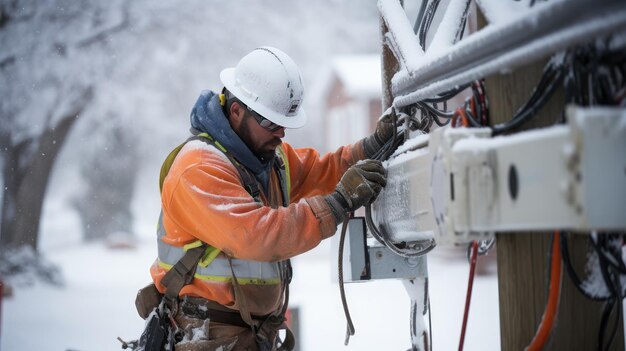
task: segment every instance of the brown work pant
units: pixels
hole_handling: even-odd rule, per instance
[[[255,339],[255,335],[250,328],[246,328],[214,322],[207,320],[190,317],[179,311],[175,319],[179,327],[184,330],[184,339],[175,345],[175,351],[258,351],[258,347]]]

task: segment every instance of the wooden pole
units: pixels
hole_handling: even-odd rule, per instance
[[[541,321],[548,295],[549,254],[551,233],[547,232],[520,233],[496,233],[500,318],[501,350],[523,350],[531,341]],[[558,313],[550,341],[544,350],[596,350],[598,346],[598,335],[604,302],[591,301],[583,296],[575,287],[564,269]],[[533,89],[539,80],[547,60],[516,68],[511,72],[486,78],[486,88],[489,99],[492,125],[509,120],[517,109],[528,99]],[[520,129],[529,129],[553,125],[561,115],[564,105],[563,93],[559,89],[535,118]],[[587,235],[580,234],[570,236],[569,243],[570,254],[576,271],[583,275],[589,247]],[[623,320],[620,318],[618,329],[610,350],[624,350],[624,335]],[[607,329],[611,330],[615,317],[614,313]],[[479,27],[486,24],[479,14]]]
[[[382,93],[382,110],[383,112],[390,107],[393,101],[393,97],[391,91],[391,79],[395,73],[399,68],[398,62],[389,48],[385,43],[385,34],[388,30],[384,20],[380,16],[381,43],[382,51],[381,51]]]

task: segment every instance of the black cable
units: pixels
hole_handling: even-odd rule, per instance
[[[413,33],[418,34],[420,26],[424,17],[425,10],[427,5],[428,0],[422,0],[420,6],[420,8],[417,15],[416,20],[413,27]]]
[[[350,336],[355,335],[355,329],[349,310],[345,293],[343,275],[343,251],[348,222],[353,215],[352,211],[343,223],[340,236],[338,262],[338,278],[342,303],[347,323],[347,328],[346,332],[345,345],[348,345]],[[386,142],[371,158],[380,160],[388,158],[397,147],[397,143],[402,139],[400,134],[396,136],[397,132],[393,134],[392,139]],[[392,114],[392,122],[394,125],[394,130],[397,130],[397,119],[396,119],[395,110]]]
[[[441,0],[432,0],[428,5],[428,7],[420,24],[418,37],[420,46],[424,50],[426,50],[426,37],[432,23],[435,14]]]
[[[619,273],[612,270],[609,260],[603,253],[603,249],[611,249],[607,247],[611,244],[603,234],[601,241],[597,240],[597,233],[593,233],[591,239],[594,249],[598,255],[601,273],[604,281],[612,296],[605,306],[602,317],[599,331],[598,344],[598,349],[601,351],[609,349],[614,337],[617,325],[619,324],[620,311],[615,312],[617,314],[613,329],[609,338],[606,348],[604,346],[604,338],[611,314],[622,295],[621,292],[621,284],[619,281]],[[615,275],[618,279],[617,284],[614,280]]]
[[[598,255],[605,260],[605,262],[618,271],[619,273],[626,274],[626,266],[623,261],[621,257],[619,252],[615,252],[615,250],[611,250],[611,244],[608,240],[613,239],[613,236],[610,234],[603,234],[600,236],[592,235],[590,239],[592,244]]]
[[[339,247],[338,264],[338,279],[339,285],[342,304],[347,323],[347,327],[345,340],[344,342],[347,346],[349,341],[350,336],[355,335],[355,328],[353,323],[351,317],[347,303],[344,286],[343,271],[343,255],[346,232],[347,232],[347,225],[349,221],[352,216],[351,212],[343,222],[340,237]]]
[[[430,342],[425,341],[425,351],[432,351],[432,320],[430,300],[429,281],[428,277],[424,277],[424,294],[422,316],[426,315],[428,312],[428,325],[429,337],[428,339]]]
[[[611,314],[614,308],[616,303],[615,298],[616,290],[609,273],[607,265],[605,259],[599,259],[600,269],[605,283],[610,292],[613,297],[606,302],[601,321],[598,338],[598,350],[601,351],[605,350],[604,345],[604,338]]]
[[[497,135],[508,132],[529,120],[536,115],[540,108],[544,105],[554,92],[563,79],[563,70],[559,69],[552,69],[552,64],[549,63],[540,82],[533,92],[530,98],[525,105],[520,108],[514,117],[507,122],[496,125],[492,128],[494,135]]]
[[[626,59],[626,48],[611,48],[612,35],[603,40],[597,40],[590,44],[574,48],[567,52],[567,74],[564,84],[566,95],[566,101],[584,106],[595,105],[615,105],[621,102],[619,98],[620,91],[626,89],[624,79],[624,71]]]
[[[428,103],[441,102],[447,101],[460,93],[469,87],[470,87],[471,83],[467,83],[459,86],[455,88],[442,93],[432,98],[430,98],[422,100],[422,102]]]
[[[623,296],[621,293],[621,284],[620,280],[619,275],[614,275],[618,288],[615,290],[617,295],[616,302],[617,302],[616,315],[614,322],[613,330],[610,335],[607,345],[606,350],[609,350],[617,333],[617,328],[618,330],[619,323],[622,319],[623,307]]]
[[[387,235],[380,230],[373,222],[371,212],[371,203],[365,206],[365,217],[367,226],[370,230],[370,232],[374,238],[390,250],[396,254],[406,258],[422,256],[427,253],[435,247],[435,243],[433,239],[427,241],[426,247],[415,250],[416,249],[406,249],[395,244],[388,240]],[[376,153],[371,158],[381,161],[387,160],[400,144],[404,142],[404,133],[398,132],[397,116],[394,109],[391,114],[391,120],[396,131],[388,142]]]
[[[568,233],[563,232],[561,236],[561,249],[563,261],[570,277],[574,285],[584,296],[592,300],[598,301],[603,300],[605,301],[598,332],[598,343],[597,347],[598,351],[609,350],[617,332],[617,328],[622,317],[622,300],[625,294],[621,282],[621,274],[620,270],[624,263],[619,252],[615,245],[618,239],[623,239],[622,235],[593,233],[589,237],[592,247],[598,258],[598,264],[604,282],[609,294],[608,296],[599,296],[592,294],[586,290],[572,266],[569,254],[567,242]],[[608,335],[608,340],[605,346],[605,339],[609,325],[610,317],[614,310],[616,314],[614,319],[612,328]]]
[[[549,62],[544,69],[540,80],[535,88],[532,93],[531,96],[524,105],[517,110],[515,114],[518,115],[522,114],[540,101],[542,95],[544,95],[551,81],[553,81],[557,73],[557,70],[554,66],[552,62]]]
[[[466,2],[464,10],[462,16],[462,20],[458,27],[456,32],[455,35],[454,44],[462,39],[464,34],[470,7],[471,1],[472,0],[466,0]]]
[[[439,127],[443,127],[447,125],[451,122],[451,118],[446,118],[444,123],[439,120],[439,117],[433,114],[429,114],[431,120],[433,120]]]
[[[480,79],[482,80],[479,80],[479,84],[481,91],[481,104],[483,109],[484,117],[484,122],[483,122],[486,126],[490,125],[489,101],[486,90],[484,79]]]
[[[604,337],[608,320],[613,309],[615,305],[614,299],[610,299],[606,301],[604,306],[600,324],[600,327],[598,331],[598,348],[597,346],[598,351],[604,351]]]
[[[440,110],[436,108],[433,106],[431,106],[427,103],[421,102],[417,102],[418,105],[423,108],[429,111],[430,113],[443,118],[449,118],[453,117],[454,113],[454,112],[450,111]]]
[[[474,117],[470,110],[466,107],[465,106],[465,110],[466,118],[467,118],[469,122],[471,127],[482,127],[482,124],[477,121]]]
[[[561,240],[561,252],[562,258],[566,268],[568,274],[574,285],[581,294],[587,298],[594,301],[605,301],[611,298],[611,295],[605,296],[598,296],[593,294],[585,289],[582,282],[579,277],[574,268],[571,262],[569,252],[567,239],[569,235],[569,233],[563,231],[560,236]]]
[[[425,241],[425,246],[418,249],[408,249],[398,246],[392,242],[388,240],[386,235],[380,231],[373,222],[371,215],[371,204],[368,204],[365,208],[366,215],[365,216],[367,225],[371,233],[377,241],[378,241],[394,253],[402,257],[408,258],[412,258],[421,256],[431,251],[436,245],[434,239],[432,239]]]

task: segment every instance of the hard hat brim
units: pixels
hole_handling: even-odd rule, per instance
[[[303,127],[306,123],[307,117],[303,107],[300,107],[297,114],[292,116],[287,116],[276,112],[257,102],[255,97],[251,96],[251,94],[240,88],[235,79],[235,68],[226,68],[220,72],[220,79],[223,85],[235,96],[245,104],[258,113],[272,122],[286,128],[294,129]]]

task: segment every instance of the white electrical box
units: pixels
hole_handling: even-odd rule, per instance
[[[617,108],[582,108],[568,107],[567,112],[568,124],[529,131],[490,139],[466,138],[455,143],[452,148],[451,183],[453,194],[450,199],[453,215],[454,232],[542,230],[561,229],[586,231],[593,230],[620,230],[626,228],[626,117],[626,110]]]
[[[461,243],[489,238],[494,232],[564,229],[575,231],[603,230],[608,231],[626,230],[626,108],[583,108],[570,106],[567,110],[567,124],[492,138],[489,128],[441,128],[422,138],[413,149],[395,156],[388,163],[388,184],[374,204],[374,220],[394,242],[420,241],[434,237],[438,243]]]
[[[390,159],[385,165],[387,169],[387,184],[371,207],[373,210],[372,219],[385,234],[394,242],[412,242],[432,239],[436,230],[435,220],[430,202],[430,170],[431,158],[427,147],[428,145],[429,135],[419,135],[416,139],[410,141],[413,146],[413,150],[399,153]]]

